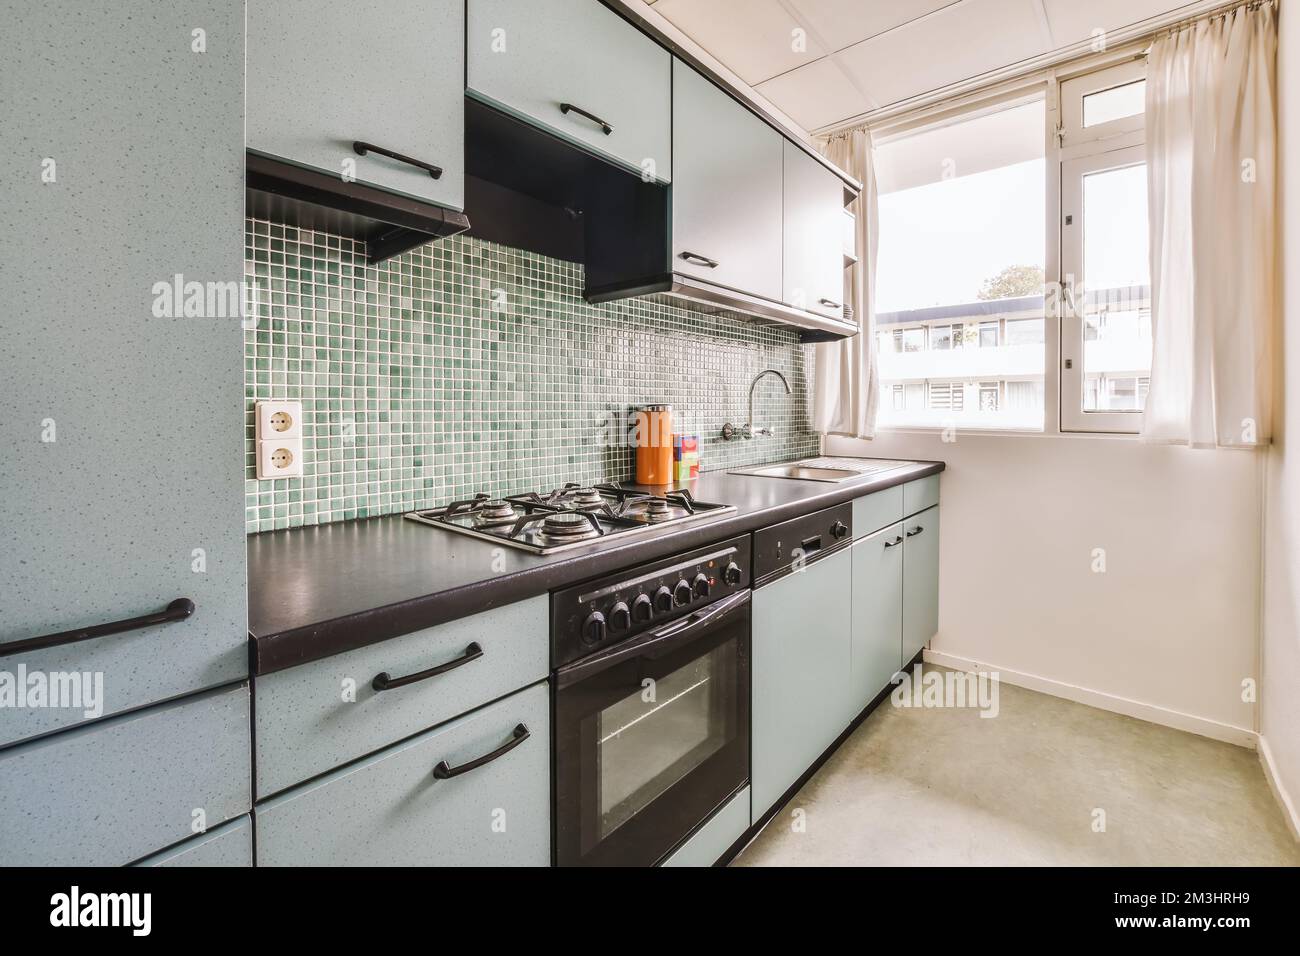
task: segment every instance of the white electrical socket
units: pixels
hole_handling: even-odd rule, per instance
[[[278,439],[302,438],[302,406],[300,401],[283,401],[269,400],[256,402],[256,439],[260,441]]]
[[[261,440],[257,442],[256,465],[258,480],[294,477],[303,477],[303,451],[301,438]]]

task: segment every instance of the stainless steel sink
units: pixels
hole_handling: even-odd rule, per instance
[[[841,482],[876,474],[913,464],[909,461],[866,459],[828,458],[824,457],[730,471],[729,474],[827,482]]]

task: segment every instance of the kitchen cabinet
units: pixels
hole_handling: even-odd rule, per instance
[[[550,690],[543,682],[257,805],[255,809],[258,866],[547,866],[550,861]]]
[[[938,630],[939,544],[940,521],[938,504],[925,510],[906,519],[904,523],[902,659],[904,663],[914,657]]]
[[[672,191],[672,269],[681,274],[778,302],[782,299],[783,139],[777,132],[681,60],[673,60],[673,129],[674,179]]]
[[[672,179],[672,123],[671,54],[597,0],[468,0],[467,81],[469,94],[650,179],[666,183]]]
[[[337,176],[352,175],[358,182],[460,211],[464,206],[464,0],[389,0],[380,11],[367,9],[347,0],[249,0],[247,7],[247,145],[249,150]],[[371,143],[375,148],[359,156],[353,142]],[[422,163],[442,170],[436,179]]]
[[[846,725],[889,683],[904,662],[902,654],[904,572],[904,544],[903,523],[899,522],[860,539],[852,547],[852,694]]]
[[[753,591],[752,756],[751,778],[752,820],[756,822],[843,731],[851,688],[851,599],[853,579],[851,549],[845,548]]]
[[[0,121],[13,162],[0,174],[6,206],[22,226],[0,234],[0,256],[8,266],[0,426],[4,450],[0,546],[0,672],[79,681],[82,693],[63,696],[61,702],[0,707],[0,746],[247,677],[244,528],[243,523],[243,339],[239,282],[243,274],[243,6],[212,0],[183,5],[127,0],[105,5],[9,4],[6,31],[31,42],[8,44],[0,65]],[[195,604],[188,618],[74,641],[79,629],[156,614],[181,597]],[[174,293],[177,282],[196,286],[200,314]],[[51,820],[52,853],[71,834]],[[202,27],[206,52],[193,52],[195,27]],[[73,784],[62,778],[48,792],[67,793]],[[90,863],[86,856],[60,855],[66,862]],[[57,635],[50,647],[29,643]]]
[[[844,209],[844,186],[841,179],[787,139],[784,144],[783,303],[835,319],[843,319],[844,293],[843,229]]]
[[[146,867],[253,867],[252,826],[251,817],[247,814],[138,862],[133,866]]]

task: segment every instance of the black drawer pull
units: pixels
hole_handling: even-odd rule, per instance
[[[438,166],[392,151],[376,145],[360,141],[353,141],[353,150],[359,155],[364,156],[370,151],[425,170],[435,179],[440,179],[444,170]]]
[[[697,265],[702,265],[709,268],[718,268],[719,261],[688,251],[684,251],[679,254],[679,258]]]
[[[836,302],[828,298],[824,297],[819,299],[819,303],[829,308],[837,309],[842,308],[842,303]]]
[[[0,655],[4,655],[39,650],[182,620],[192,615],[196,607],[193,601],[187,598],[176,598],[163,611],[110,623],[0,644]]]
[[[455,768],[451,767],[446,760],[441,761],[433,768],[433,776],[438,779],[450,779],[489,763],[506,754],[529,738],[530,734],[528,729],[523,723],[519,723],[512,732],[512,739],[497,749]]]
[[[920,535],[924,530],[923,526],[918,525],[913,530],[905,532],[907,537],[914,537]]]
[[[376,691],[387,691],[446,673],[483,656],[483,650],[477,642],[472,642],[466,648],[463,655],[445,663],[406,676],[393,678],[386,672],[381,672],[372,679],[372,688]]]
[[[576,113],[588,119],[597,124],[605,135],[611,135],[614,129],[609,123],[597,116],[579,107],[569,103],[561,103],[560,108],[561,112],[566,115],[571,112]]]
[[[894,547],[902,543],[904,539],[902,536],[897,536],[891,541],[885,542],[884,547],[886,549]]]

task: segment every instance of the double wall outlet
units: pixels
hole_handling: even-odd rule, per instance
[[[303,477],[302,408],[300,401],[259,401],[255,407],[256,468],[258,480],[296,477]]]

